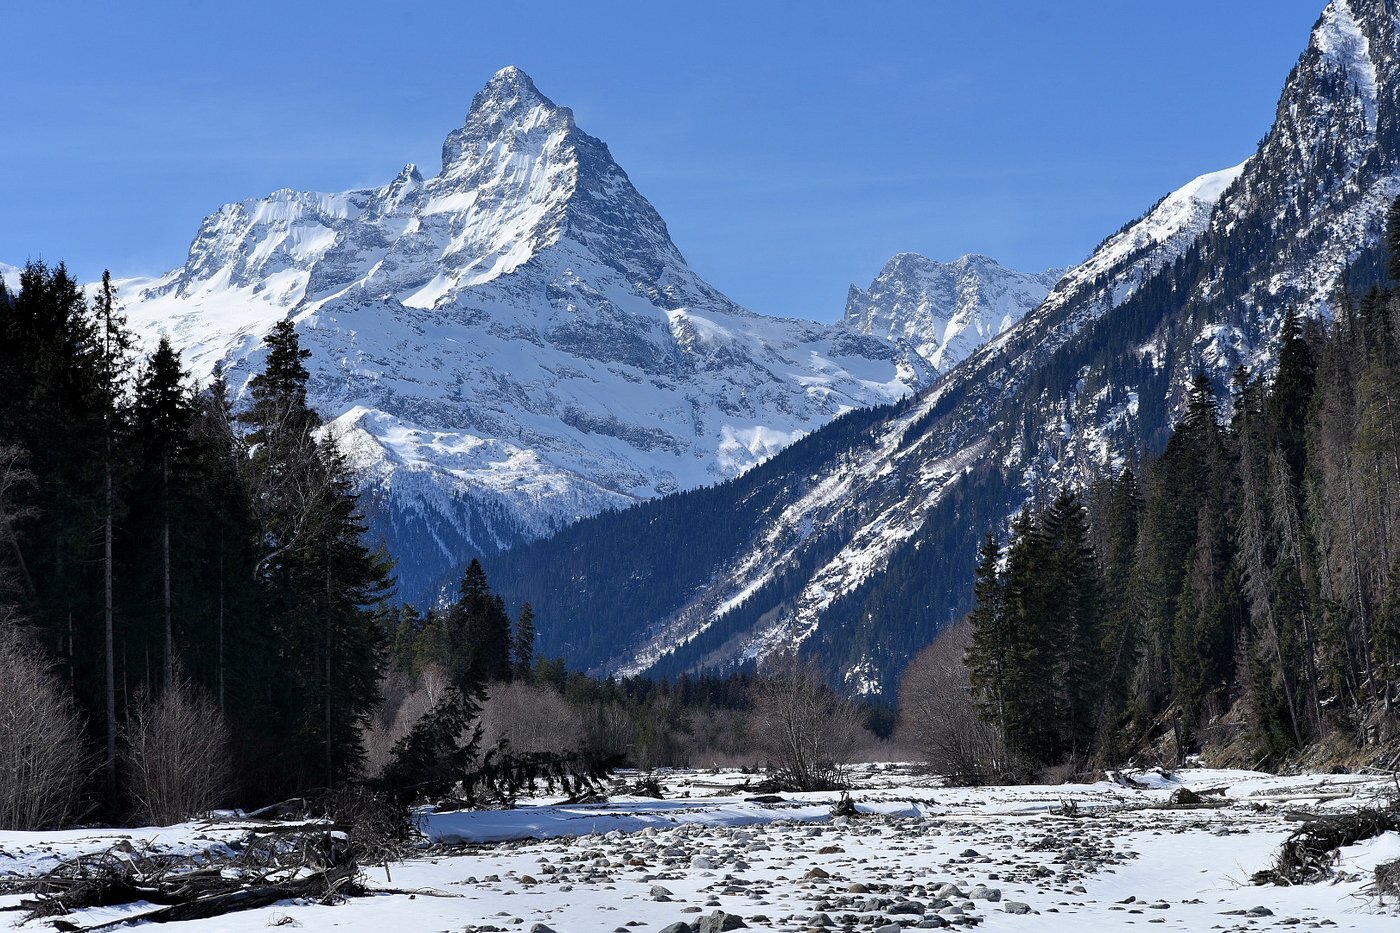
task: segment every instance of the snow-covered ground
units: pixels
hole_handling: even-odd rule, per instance
[[[1274,776],[1250,772],[1210,770],[1133,774],[1133,782],[952,790],[899,766],[868,766],[855,772],[857,818],[831,817],[836,794],[784,795],[757,801],[737,788],[744,776],[734,772],[678,772],[662,774],[667,800],[617,796],[606,804],[571,806],[545,800],[511,811],[425,814],[425,831],[439,843],[414,860],[369,870],[370,886],[421,890],[418,895],[384,894],[332,906],[289,903],[200,923],[203,930],[250,931],[286,924],[314,930],[393,931],[533,930],[538,923],[554,931],[653,931],[725,911],[753,928],[790,931],[977,925],[984,930],[1117,930],[1144,923],[1179,930],[1249,930],[1288,927],[1394,931],[1400,911],[1368,893],[1375,864],[1400,857],[1400,834],[1393,833],[1343,850],[1337,876],[1327,883],[1287,888],[1251,885],[1250,875],[1268,866],[1302,810],[1337,812],[1381,802],[1395,785],[1379,778],[1356,775]],[[206,848],[237,836],[243,824],[187,824],[163,829],[0,835],[0,875],[33,874],[65,855],[102,850],[118,842],[183,852]],[[1182,785],[1227,804],[1217,809],[1167,809],[1161,805]],[[131,913],[129,906],[62,918],[83,927]],[[44,920],[23,929],[48,929]]]

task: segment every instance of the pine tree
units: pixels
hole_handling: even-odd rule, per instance
[[[241,418],[250,428],[249,484],[263,544],[254,570],[262,588],[263,614],[275,627],[276,641],[266,676],[270,682],[269,706],[282,726],[284,752],[295,766],[287,776],[306,783],[316,777],[328,786],[357,774],[364,759],[360,731],[378,702],[378,681],[383,662],[383,603],[390,589],[391,564],[362,543],[365,530],[347,465],[332,439],[317,440],[320,419],[307,403],[307,356],[290,321],[279,322],[265,339],[268,351],[265,369],[250,381],[253,404]]]
[[[1006,707],[1007,663],[1012,642],[1003,581],[1000,574],[1002,549],[994,533],[988,533],[980,549],[974,589],[975,607],[968,617],[972,630],[971,643],[966,660],[971,680],[985,716],[1005,735],[1008,725],[1008,712]]]
[[[1129,685],[1140,661],[1143,639],[1140,608],[1134,571],[1139,545],[1142,504],[1142,492],[1135,473],[1130,467],[1125,469],[1107,488],[1106,532],[1103,559],[1104,598],[1104,627],[1103,654],[1105,666],[1105,687],[1103,701],[1103,715],[1106,727],[1117,728],[1127,710]]]
[[[500,597],[492,593],[484,570],[478,559],[473,559],[464,573],[458,599],[449,610],[446,622],[450,643],[447,664],[451,678],[460,685],[509,681],[512,669],[512,639],[510,618]]]

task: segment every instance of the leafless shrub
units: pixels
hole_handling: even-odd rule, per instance
[[[123,730],[124,747],[122,761],[134,818],[156,825],[164,825],[187,820],[217,805],[229,790],[232,774],[228,730],[216,705],[193,685],[178,676],[173,685],[157,697],[138,701]]]
[[[900,690],[900,740],[919,754],[933,770],[955,785],[973,786],[991,783],[1002,778],[1007,772],[1005,746],[996,727],[982,719],[975,705],[964,657],[970,641],[971,626],[959,624],[945,630],[932,644],[917,655],[906,671]]]
[[[842,786],[842,769],[861,732],[860,718],[854,703],[838,694],[826,683],[816,662],[788,655],[773,660],[755,683],[754,707],[750,723],[750,736],[756,747],[766,755],[776,778],[783,783],[802,791],[833,789]]]
[[[583,730],[582,716],[560,694],[550,688],[519,682],[493,684],[482,708],[483,747],[490,748],[503,738],[515,754],[549,753],[560,754],[575,751],[580,747]]]
[[[61,826],[76,817],[82,789],[92,766],[85,749],[81,719],[48,660],[17,624],[13,612],[0,605],[0,829],[32,830]]]

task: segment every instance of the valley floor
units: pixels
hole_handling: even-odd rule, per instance
[[[744,777],[736,772],[672,772],[662,776],[668,800],[619,797],[604,805],[566,806],[543,801],[517,810],[425,815],[426,832],[441,844],[410,861],[368,871],[371,886],[424,890],[416,896],[381,894],[331,906],[289,903],[194,924],[167,924],[172,933],[193,925],[207,931],[254,931],[280,925],[353,933],[551,929],[557,933],[625,930],[652,933],[678,921],[695,922],[721,911],[742,918],[749,928],[792,931],[976,925],[986,931],[1107,931],[1151,924],[1163,930],[1257,930],[1285,927],[1395,931],[1400,909],[1371,893],[1374,865],[1400,858],[1400,834],[1392,833],[1345,849],[1330,882],[1292,887],[1254,886],[1249,876],[1268,866],[1302,811],[1340,812],[1381,802],[1395,788],[1391,780],[1359,775],[1274,776],[1242,771],[1198,770],[1134,773],[1132,782],[951,790],[896,765],[860,767],[855,775],[857,818],[831,817],[836,794],[784,795],[780,801],[756,802],[735,790]],[[170,851],[198,851],[238,837],[247,824],[205,823],[160,829],[0,835],[0,877],[33,874],[67,855],[102,850],[120,842]],[[1171,810],[1162,805],[1182,786],[1222,805]],[[63,918],[80,928],[119,918],[127,908],[92,910]],[[32,921],[17,928],[48,931],[48,921]],[[17,913],[2,913],[0,927],[19,922]]]

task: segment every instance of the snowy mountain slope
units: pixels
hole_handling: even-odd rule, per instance
[[[678,672],[764,655],[794,643],[822,654],[836,675],[857,691],[888,690],[904,660],[968,604],[977,541],[1027,501],[1060,484],[1088,481],[1140,449],[1154,450],[1179,412],[1185,382],[1200,368],[1223,384],[1236,365],[1265,365],[1286,311],[1330,315],[1339,280],[1356,287],[1374,274],[1383,208],[1400,192],[1400,31],[1392,5],[1382,0],[1335,0],[1326,8],[1282,93],[1276,124],[1245,165],[1195,180],[1106,241],[1085,264],[1067,274],[1042,305],[916,397],[858,422],[842,419],[732,485],[678,499],[665,515],[643,509],[634,522],[598,520],[511,555],[500,569],[514,592],[609,629],[607,637],[584,634],[542,614],[547,649],[604,670]],[[669,570],[648,565],[647,552],[673,532],[666,522],[701,525],[705,514],[723,514],[732,552],[708,564]],[[670,592],[648,594],[645,613],[610,614],[608,606],[630,600],[625,577],[643,566],[676,580]],[[595,580],[585,593],[559,593],[541,581],[555,566]],[[606,558],[616,570],[586,560],[593,527],[626,545]]]
[[[4,263],[0,263],[0,276],[7,288],[13,291],[18,290],[21,269]]]
[[[951,369],[977,348],[1004,331],[1042,303],[1065,272],[1056,268],[1036,275],[1013,271],[986,256],[969,255],[950,263],[941,263],[913,253],[901,253],[892,258],[865,291],[852,284],[843,321],[849,329],[894,343],[912,346],[941,373]]]
[[[759,316],[736,305],[690,270],[654,208],[638,193],[603,143],[578,129],[571,112],[545,98],[522,71],[507,67],[476,96],[465,124],[446,137],[441,173],[429,179],[411,165],[381,188],[334,194],[282,191],[223,207],[204,221],[183,266],[158,279],[120,282],[128,317],[139,334],[168,333],[199,377],[224,366],[236,391],[260,363],[259,339],[275,320],[291,316],[312,356],[312,399],[346,441],[366,475],[376,528],[390,539],[407,595],[420,600],[471,556],[544,534],[583,515],[734,476],[847,409],[893,400],[933,378],[933,368],[917,354],[841,327]]]
[[[1069,271],[1035,311],[950,372],[926,393],[876,418],[875,427],[832,425],[810,440],[837,451],[818,460],[804,455],[805,441],[778,462],[758,468],[725,499],[719,491],[694,494],[707,501],[674,521],[702,521],[705,513],[739,511],[746,519],[744,536],[715,566],[696,570],[640,629],[623,621],[611,637],[585,647],[575,632],[553,628],[546,609],[542,634],[548,649],[600,670],[632,673],[725,663],[739,657],[755,657],[809,637],[833,602],[853,596],[909,542],[928,533],[929,508],[964,475],[1000,453],[988,436],[994,425],[991,413],[1011,399],[1028,375],[1088,324],[1129,297],[1143,281],[1184,253],[1202,232],[1224,186],[1208,182],[1233,171],[1192,181],[1102,244],[1084,264]],[[549,577],[597,576],[589,522],[550,540],[505,557],[502,582],[539,606],[560,606],[560,618],[607,615],[607,605],[620,601],[603,585],[593,600],[579,603],[539,585]],[[934,634],[926,624],[898,634],[882,619],[883,638],[917,647]],[[942,412],[958,413],[943,420],[951,436],[910,438],[910,430]],[[639,552],[655,546],[642,529],[653,523],[645,508],[637,514]],[[632,535],[612,533],[609,540],[627,540]],[[816,534],[818,529],[841,529],[837,534]]]

